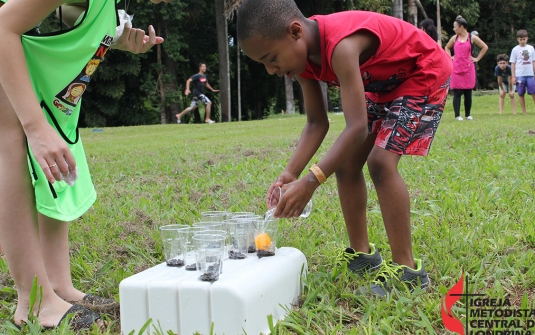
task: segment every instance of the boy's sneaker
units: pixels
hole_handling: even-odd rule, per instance
[[[216,122],[212,120],[206,120],[205,123],[212,124]]]
[[[467,120],[473,120],[473,117],[471,116],[466,117]]]
[[[379,249],[372,243],[370,243],[370,253],[358,252],[351,248],[347,248],[341,252],[338,258],[340,262],[347,262],[347,268],[356,274],[363,274],[367,272],[372,272],[377,270],[382,266],[383,260],[379,252]]]
[[[463,121],[463,118],[460,116],[459,116],[455,118],[457,119],[455,120],[462,121]]]
[[[393,262],[384,265],[377,277],[370,286],[365,287],[361,287],[357,290],[357,294],[366,295],[373,295],[382,297],[386,297],[391,292],[393,287],[400,287],[403,289],[408,289],[411,293],[418,286],[423,290],[428,290],[430,284],[430,280],[428,275],[424,268],[423,261],[415,258],[416,270],[403,265],[399,265]]]
[[[181,119],[177,119],[177,124],[181,124]]]

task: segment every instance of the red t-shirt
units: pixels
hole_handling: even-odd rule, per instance
[[[339,85],[338,79],[332,68],[332,55],[335,48],[340,41],[360,30],[366,30],[376,35],[380,39],[380,44],[375,55],[359,66],[367,96],[373,101],[379,103],[389,102],[400,96],[427,96],[432,94],[450,77],[452,70],[451,58],[439,47],[437,43],[424,32],[412,25],[397,18],[372,12],[362,11],[347,11],[326,15],[317,15],[309,18],[318,22],[320,35],[322,55],[322,64],[321,68],[308,61],[306,69],[300,76],[307,79],[313,79],[326,82],[333,85]]]

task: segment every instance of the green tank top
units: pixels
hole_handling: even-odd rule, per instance
[[[50,184],[29,149],[29,166],[35,190],[37,210],[44,215],[62,221],[71,221],[76,219],[88,210],[96,199],[96,193],[91,179],[85,154],[77,128],[82,97],[95,71],[104,58],[113,39],[118,21],[115,1],[99,0],[86,0],[86,10],[77,24],[71,28],[57,32],[43,34],[36,36],[22,35],[22,43],[33,88],[48,121],[68,144],[77,164],[78,178],[72,187],[61,181]]]

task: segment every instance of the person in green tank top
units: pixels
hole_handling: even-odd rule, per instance
[[[93,203],[96,197],[77,127],[82,95],[90,81],[91,76],[110,47],[135,53],[144,53],[156,44],[163,42],[151,25],[147,36],[143,30],[132,28],[130,23],[125,24],[122,36],[113,41],[117,25],[115,1],[97,0],[78,1],[52,0],[0,0],[0,43],[3,47],[0,56],[0,245],[17,289],[18,299],[13,321],[16,326],[28,319],[32,282],[36,276],[42,289],[41,303],[34,306],[33,314],[38,316],[39,323],[45,327],[56,327],[69,313],[77,314],[69,321],[70,329],[77,330],[89,327],[101,317],[97,314],[70,302],[100,302],[105,300],[77,290],[71,281],[68,236],[68,223],[82,215]],[[70,28],[56,33],[38,35],[34,28],[49,14],[60,7],[65,14],[64,21]],[[157,4],[163,0],[150,0]]]

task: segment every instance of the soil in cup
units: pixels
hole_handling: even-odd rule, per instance
[[[217,264],[216,264],[209,266],[208,269],[209,272],[206,272],[201,275],[200,275],[199,279],[203,281],[214,281],[218,280],[219,276],[219,265]]]
[[[190,271],[196,271],[196,264],[194,263],[192,264],[186,265],[185,270]]]
[[[166,261],[167,266],[178,267],[180,267],[184,265],[184,262],[182,260],[178,259],[170,259]]]
[[[231,250],[227,253],[229,254],[229,259],[245,259],[247,256],[245,254],[238,251],[235,251]]]
[[[259,258],[272,256],[276,255],[274,254],[276,253],[268,250],[257,250],[257,255]]]

